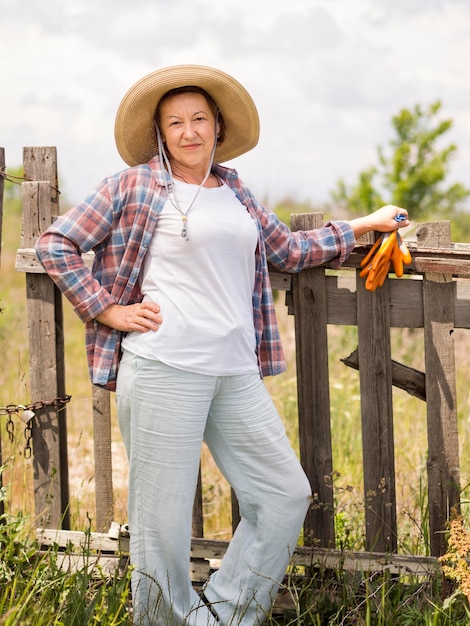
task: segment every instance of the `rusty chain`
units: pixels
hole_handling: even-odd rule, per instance
[[[41,400],[26,405],[18,404],[9,404],[4,407],[0,406],[0,416],[7,415],[7,421],[6,428],[10,443],[13,443],[14,439],[15,426],[12,417],[15,413],[25,424],[24,432],[25,442],[24,455],[27,459],[31,458],[32,450],[31,444],[33,431],[32,432],[33,419],[38,411],[45,408],[53,406],[59,411],[63,409],[65,404],[71,401],[71,395],[67,395],[62,398],[59,397],[52,400]]]
[[[27,459],[31,458],[32,452],[32,447],[31,445],[33,433],[32,432],[32,420],[29,420],[25,426],[24,433],[25,442],[24,451],[24,458]]]

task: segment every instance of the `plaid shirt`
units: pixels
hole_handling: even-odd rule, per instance
[[[161,211],[167,199],[164,177],[169,177],[156,156],[147,164],[129,168],[106,179],[82,202],[55,221],[37,241],[36,250],[43,267],[72,304],[76,313],[86,324],[86,341],[88,364],[92,383],[114,391],[121,350],[121,333],[93,319],[113,303],[124,305],[142,301],[138,280],[144,257],[148,248]],[[259,236],[256,252],[256,271],[253,298],[253,314],[260,371],[262,375],[275,375],[285,370],[285,362],[276,319],[268,271],[268,261],[281,271],[294,272],[332,260],[338,268],[351,251],[355,243],[353,231],[347,222],[334,222],[316,230],[292,232],[273,213],[257,202],[240,180],[235,170],[214,164],[213,170],[234,192],[256,222]],[[81,254],[94,250],[94,262],[91,272],[84,264]]]

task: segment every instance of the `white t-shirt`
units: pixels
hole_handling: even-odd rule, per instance
[[[144,262],[140,279],[144,300],[150,300],[160,305],[163,322],[158,330],[145,333],[131,332],[123,340],[123,348],[148,359],[159,360],[179,369],[216,376],[258,372],[252,300],[255,276],[255,253],[258,237],[256,224],[230,188],[224,184],[216,188],[201,188],[186,221],[189,242],[181,236],[183,217],[168,198],[162,211]],[[175,194],[181,209],[185,212],[199,187],[175,181]]]

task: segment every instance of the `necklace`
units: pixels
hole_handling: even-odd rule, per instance
[[[198,187],[198,188],[193,198],[188,207],[185,211],[181,208],[175,194],[174,184],[170,186],[168,190],[168,196],[171,202],[181,215],[181,218],[183,223],[182,227],[181,236],[187,241],[189,241],[188,233],[187,228],[187,219],[188,215],[192,209],[199,194],[210,173],[209,169],[205,177]],[[189,184],[180,175],[179,177],[187,184]]]
[[[183,223],[181,235],[187,242],[189,239],[187,228],[187,218],[195,203],[200,191],[209,177],[210,175],[217,145],[217,136],[212,149],[209,164],[206,174],[204,178],[198,187],[195,194],[186,211],[183,211],[179,205],[178,201],[175,194],[173,180],[172,182],[173,175],[170,162],[165,150],[158,124],[155,123],[155,128],[157,136],[158,150],[159,154],[163,157],[164,162],[171,179],[170,184],[165,177],[164,182],[168,195],[168,197],[173,205],[181,215],[181,218]],[[218,109],[215,119],[215,129],[217,129],[218,119]],[[183,177],[179,176],[182,180],[188,184]]]

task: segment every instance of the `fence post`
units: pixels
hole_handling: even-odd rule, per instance
[[[305,544],[311,544],[314,539],[319,539],[322,546],[333,548],[335,544],[333,492],[331,483],[332,475],[332,454],[329,385],[325,268],[312,268],[293,275],[292,285],[296,343],[300,455],[302,464],[310,481],[313,493],[313,503],[307,514],[304,527]],[[323,223],[322,213],[291,215],[291,230],[307,230],[321,227]]]
[[[428,441],[428,496],[431,554],[437,557],[445,552],[446,546],[444,530],[452,507],[460,508],[460,480],[456,382],[454,341],[452,335],[454,327],[454,299],[455,283],[452,279],[452,274],[426,272],[423,276],[423,296],[424,330]],[[417,230],[417,248],[451,248],[450,221],[419,224]]]
[[[27,306],[30,348],[30,389],[32,402],[49,401],[59,398],[65,398],[65,376],[63,322],[61,294],[47,275],[43,274],[26,273]],[[35,507],[41,525],[49,524],[55,527],[69,528],[70,524],[66,411],[64,406],[52,405],[37,409],[33,425],[33,452]],[[57,164],[55,148],[24,148],[24,177],[29,181],[43,181],[23,183],[23,246],[32,248],[39,235],[48,227],[58,210]]]
[[[381,552],[395,552],[397,548],[397,528],[392,393],[392,370],[390,336],[389,280],[386,280],[383,286],[375,292],[366,291],[364,280],[356,273],[357,298],[358,354],[359,362],[361,406],[366,534],[366,549]]]
[[[110,392],[94,385],[92,386],[93,402],[94,457],[96,525],[98,532],[106,532],[114,518],[114,508],[112,466],[111,431],[111,411]]]

